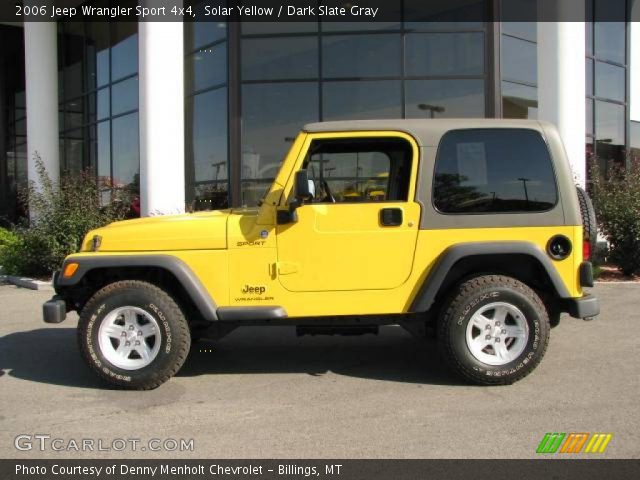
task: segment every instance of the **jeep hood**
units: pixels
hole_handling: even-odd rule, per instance
[[[227,221],[230,210],[200,212],[191,214],[157,216],[117,222],[89,232],[83,242],[82,251],[91,251],[93,246],[93,239],[96,235],[101,236],[98,252],[115,251],[123,252],[130,251],[160,251],[183,250],[227,249]]]

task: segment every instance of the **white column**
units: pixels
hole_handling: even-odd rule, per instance
[[[27,153],[28,179],[39,185],[39,178],[37,174],[35,156],[40,157],[50,178],[57,183],[60,174],[59,153],[58,89],[57,42],[57,26],[55,22],[24,22],[25,51],[25,76],[27,127]]]
[[[640,22],[631,22],[630,47],[630,118],[634,121],[640,121]],[[640,1],[636,1],[633,8],[634,16],[632,18],[640,17]]]
[[[585,98],[586,91],[585,78],[585,22],[539,22],[537,31],[538,43],[538,119],[553,122],[558,128],[577,182],[584,187],[586,175],[585,140],[586,133],[585,120],[586,113]],[[571,8],[569,15],[577,15],[578,3],[584,10],[584,0],[560,0],[557,4],[558,8]]]
[[[143,216],[181,213],[185,210],[184,149],[184,77],[183,26],[182,22],[139,22],[139,88],[141,212]]]

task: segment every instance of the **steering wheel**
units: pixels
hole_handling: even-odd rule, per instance
[[[332,194],[328,184],[326,180],[322,179],[322,186],[325,193],[325,195],[321,202],[337,203],[333,195]]]

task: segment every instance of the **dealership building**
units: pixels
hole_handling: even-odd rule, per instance
[[[578,183],[587,182],[587,159],[596,158],[605,174],[611,166],[627,164],[640,147],[640,24],[631,21],[640,7],[640,0],[578,0],[590,21],[550,22],[481,21],[477,18],[509,18],[509,11],[530,8],[533,0],[464,0],[448,2],[450,9],[421,14],[422,0],[396,1],[400,20],[368,22],[92,22],[88,21],[10,22],[0,23],[0,224],[15,222],[22,213],[16,193],[37,178],[34,159],[41,158],[52,178],[88,169],[107,192],[110,186],[126,187],[140,196],[141,215],[255,205],[270,183],[300,127],[309,122],[352,119],[482,117],[550,120],[559,127]],[[104,5],[135,3],[104,0]],[[600,21],[613,16],[621,21]]]

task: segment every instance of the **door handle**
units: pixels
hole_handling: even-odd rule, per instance
[[[381,226],[401,226],[403,222],[403,212],[401,208],[384,208],[380,210],[380,218],[379,218]]]

